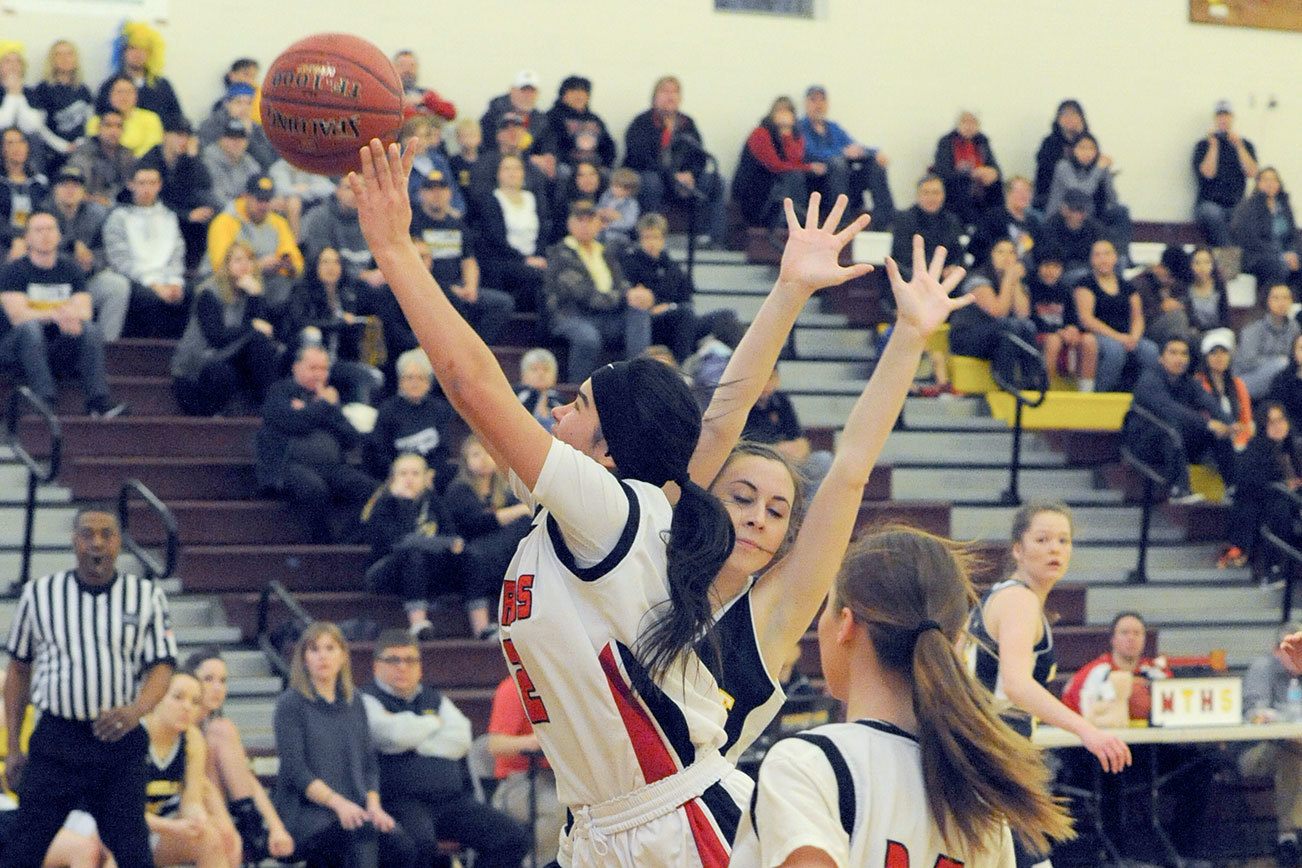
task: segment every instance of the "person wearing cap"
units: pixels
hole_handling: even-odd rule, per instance
[[[393,62],[403,85],[404,113],[420,113],[433,115],[448,121],[454,120],[457,115],[456,107],[452,102],[445,99],[436,91],[419,85],[419,62],[414,52],[407,48],[394,53]]]
[[[89,199],[107,207],[112,207],[130,179],[136,158],[132,151],[122,144],[123,128],[123,117],[117,110],[111,110],[95,118],[95,134],[82,137],[71,153],[65,165],[77,167],[82,174]]]
[[[268,319],[275,323],[287,304],[294,281],[303,273],[304,259],[286,218],[271,210],[276,186],[267,174],[257,174],[249,179],[243,193],[212,220],[208,228],[206,270],[210,271],[226,260],[228,247],[236,240],[245,241],[256,257],[256,270],[263,287],[263,301]]]
[[[828,168],[822,182],[822,192],[830,201],[843,192],[848,195],[853,210],[863,206],[865,193],[871,197],[872,227],[877,231],[887,231],[894,217],[895,207],[887,176],[888,156],[877,148],[864,145],[849,134],[842,126],[828,118],[829,107],[827,89],[820,83],[808,87],[805,93],[805,114],[797,123],[797,131],[804,141],[807,160],[825,163]]]
[[[1236,341],[1234,333],[1228,326],[1209,330],[1203,334],[1200,345],[1201,359],[1195,380],[1216,399],[1222,411],[1233,419],[1233,446],[1240,452],[1254,435],[1252,402],[1244,381],[1230,372]],[[1233,477],[1224,481],[1231,487],[1234,483]]]
[[[1213,124],[1206,137],[1197,142],[1193,150],[1192,164],[1198,186],[1193,216],[1213,247],[1231,245],[1230,217],[1236,205],[1244,198],[1246,182],[1256,176],[1258,168],[1254,144],[1235,131],[1233,109],[1229,100],[1220,100],[1215,104]]]
[[[162,182],[160,172],[151,166],[137,165],[129,185],[131,202],[114,207],[103,228],[106,261],[109,268],[131,281],[132,293],[124,334],[133,337],[179,338],[188,320],[190,295],[184,281],[185,246],[177,216],[160,201]]]
[[[113,46],[113,64],[115,72],[101,87],[96,99],[96,112],[104,112],[111,103],[110,92],[114,78],[125,77],[138,90],[140,107],[154,113],[161,119],[184,114],[173,86],[162,74],[166,47],[158,30],[143,22],[127,20]]]
[[[212,179],[212,191],[214,196],[223,206],[232,202],[243,193],[250,179],[263,173],[259,163],[248,153],[249,141],[249,129],[243,122],[232,119],[222,130],[220,137],[214,142],[202,148],[201,157]]]
[[[519,113],[509,111],[502,114],[497,120],[497,128],[492,139],[493,146],[481,153],[471,168],[467,205],[469,216],[474,223],[480,219],[479,208],[488,204],[484,200],[493,195],[494,189],[498,187],[498,168],[504,157],[511,156],[519,158],[523,163],[525,172],[523,185],[544,205],[550,205],[556,184],[528,157],[525,144],[529,134]]]
[[[244,126],[248,140],[248,152],[265,172],[279,157],[260,124],[256,122],[251,110],[256,91],[251,84],[237,81],[230,84],[221,106],[213,111],[198,128],[197,135],[201,147],[205,147],[219,140],[232,122],[237,122]]]
[[[974,224],[982,212],[997,205],[999,200],[1001,171],[988,138],[980,129],[980,120],[974,112],[965,110],[960,113],[954,128],[938,140],[931,169],[945,182],[947,206],[967,225]]]
[[[411,235],[427,247],[431,272],[443,287],[447,288],[454,306],[489,345],[496,344],[515,309],[515,302],[510,293],[480,286],[480,270],[475,251],[475,235],[463,219],[453,212],[451,178],[442,171],[434,168],[419,179],[418,205],[413,210]],[[411,346],[417,345],[412,335]]]
[[[465,215],[467,206],[465,198],[452,173],[451,166],[442,142],[442,118],[429,114],[416,114],[404,120],[398,139],[413,148],[413,166],[410,194],[414,200],[418,193],[421,179],[436,170],[447,180],[452,194],[451,208],[457,216]]]
[[[1004,196],[1002,201],[980,213],[968,244],[968,252],[976,263],[982,261],[989,255],[990,248],[1000,239],[1007,238],[1013,241],[1019,257],[1027,260],[1043,227],[1044,219],[1030,208],[1032,189],[1030,180],[1023,175],[1014,175],[1004,183]]]
[[[166,122],[163,142],[144,156],[140,163],[158,169],[163,183],[160,200],[177,215],[186,245],[186,268],[196,268],[205,253],[208,224],[224,203],[218,202],[212,192],[212,180],[207,168],[199,155],[199,143],[188,120],[182,116],[174,116]]]
[[[163,126],[161,118],[157,113],[138,105],[138,89],[131,79],[125,76],[113,76],[107,83],[108,105],[86,123],[86,136],[97,136],[101,116],[110,110],[115,111],[120,115],[123,125],[120,142],[138,158],[161,141],[163,136]]]
[[[1302,332],[1302,328],[1291,314],[1294,298],[1293,290],[1285,283],[1279,282],[1267,288],[1265,296],[1266,311],[1263,317],[1247,324],[1240,330],[1239,345],[1233,367],[1235,374],[1244,381],[1252,398],[1257,400],[1266,396],[1275,377],[1288,366],[1294,342]]]
[[[1089,215],[1087,198],[1081,190],[1070,189],[1064,193],[1059,211],[1047,217],[1041,231],[1041,240],[1053,243],[1061,253],[1065,270],[1065,279],[1069,284],[1088,273],[1091,250],[1095,242],[1104,237],[1101,223]]]
[[[592,83],[588,78],[572,74],[562,81],[556,101],[546,116],[558,159],[572,168],[581,160],[594,160],[607,168],[613,167],[616,156],[616,145],[604,122],[590,107]]]
[[[522,133],[519,145],[521,151],[527,155],[528,161],[553,182],[556,178],[557,164],[554,140],[545,114],[536,108],[539,92],[539,75],[531,70],[521,70],[516,75],[508,92],[492,99],[480,120],[481,127],[485,141],[492,140],[499,127],[502,116],[509,112],[517,116]]]

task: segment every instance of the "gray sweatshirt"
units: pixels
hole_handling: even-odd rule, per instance
[[[1287,317],[1281,325],[1268,315],[1244,326],[1240,334],[1238,348],[1233,365],[1235,373],[1240,375],[1254,371],[1272,357],[1288,357],[1294,340],[1302,330],[1294,319]]]
[[[1250,715],[1253,710],[1265,707],[1281,709],[1285,706],[1288,686],[1292,676],[1279,660],[1272,653],[1257,658],[1250,665],[1243,679],[1243,710],[1245,715]]]

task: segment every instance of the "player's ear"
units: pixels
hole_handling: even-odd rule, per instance
[[[857,623],[852,610],[848,607],[842,607],[836,618],[836,638],[839,644],[849,644],[853,639]]]
[[[609,452],[605,439],[601,438],[594,443],[593,456],[603,467],[612,472],[616,471],[616,466],[614,461]]]

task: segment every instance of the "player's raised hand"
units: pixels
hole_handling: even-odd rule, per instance
[[[781,262],[778,284],[811,294],[819,288],[836,285],[871,272],[872,265],[856,264],[845,268],[839,264],[839,255],[846,244],[869,224],[869,215],[861,215],[840,232],[835,231],[848,205],[848,199],[844,194],[839,196],[820,227],[819,220],[820,193],[815,192],[810,197],[804,227],[800,224],[791,199],[784,199],[788,235]]]
[[[921,235],[915,234],[913,240],[913,257],[912,280],[904,280],[893,257],[887,259],[886,266],[897,311],[897,324],[913,328],[924,338],[935,332],[948,318],[952,312],[971,303],[974,298],[969,294],[953,299],[949,295],[966,274],[963,268],[955,268],[942,280],[941,276],[945,262],[946,250],[943,246],[936,249],[930,264],[926,263],[924,243]]]
[[[1290,668],[1293,674],[1302,676],[1302,631],[1286,637],[1280,644],[1280,650],[1283,654],[1285,665]]]
[[[350,172],[347,181],[356,199],[360,226],[372,253],[378,256],[382,250],[394,246],[410,243],[409,229],[412,213],[409,195],[408,178],[414,158],[414,149],[409,145],[404,151],[395,143],[386,147],[377,139],[372,139],[370,143],[360,149],[361,172]]]

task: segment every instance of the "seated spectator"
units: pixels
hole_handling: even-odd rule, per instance
[[[946,276],[963,262],[962,226],[956,216],[945,208],[945,190],[942,179],[929,173],[919,181],[916,187],[917,199],[914,205],[898,213],[892,225],[892,256],[906,276],[911,273],[912,254],[913,235],[921,235],[924,241],[926,257],[929,262],[938,246],[946,249],[945,264],[942,274]]]
[[[683,375],[693,387],[703,411],[707,407],[713,392],[720,382],[729,360],[745,332],[745,328],[735,316],[715,321],[709,334],[699,340],[697,350],[682,365]]]
[[[162,144],[154,148],[141,159],[141,164],[155,168],[159,171],[162,182],[161,201],[177,215],[186,247],[186,269],[196,268],[206,252],[209,223],[226,203],[218,202],[212,191],[212,180],[204,161],[199,157],[198,144],[188,120],[181,116],[175,116],[166,125]]]
[[[966,225],[975,224],[982,213],[999,205],[1001,171],[988,139],[980,130],[980,121],[976,114],[965,110],[960,113],[955,128],[938,140],[931,170],[944,181],[947,206]]]
[[[555,388],[558,376],[558,364],[554,355],[548,350],[541,348],[532,348],[521,357],[520,387],[517,396],[534,417],[549,432],[554,424],[553,410],[568,402]]]
[[[641,181],[640,176],[633,170],[621,167],[612,172],[609,187],[596,198],[599,216],[603,224],[600,239],[603,243],[627,243],[633,241],[640,213],[637,197]]]
[[[372,740],[378,753],[380,792],[389,811],[407,832],[428,864],[441,839],[450,839],[474,851],[476,868],[519,868],[530,843],[525,830],[510,817],[478,801],[465,778],[463,762],[472,745],[471,723],[444,693],[422,682],[421,651],[411,635],[399,630],[385,630],[376,641],[373,659],[373,681],[362,693]]]
[[[731,187],[732,196],[748,225],[777,229],[787,224],[782,202],[789,197],[799,212],[805,208],[808,197],[807,176],[820,176],[827,172],[826,164],[806,161],[803,141],[795,131],[795,110],[790,98],[780,96],[773,104],[768,114],[750,134],[744,144]]]
[[[630,287],[618,259],[611,250],[595,240],[601,225],[592,202],[580,201],[571,206],[566,238],[547,249],[545,321],[552,336],[566,342],[569,348],[567,375],[569,382],[581,383],[597,368],[602,350],[622,349],[621,358],[635,358],[650,342],[650,310],[655,300],[648,290]]]
[[[1302,826],[1302,787],[1297,786],[1302,777],[1302,739],[1289,741],[1271,740],[1253,744],[1238,759],[1239,771],[1246,777],[1274,777],[1274,811],[1278,828],[1275,856],[1277,866],[1295,868],[1302,863],[1302,848],[1297,837]],[[1287,712],[1289,684],[1298,675],[1295,662],[1278,646],[1282,640],[1301,629],[1302,625],[1294,622],[1279,627],[1272,652],[1256,658],[1250,665],[1243,679],[1242,702],[1246,720],[1253,725],[1281,721]]]
[[[1266,292],[1266,313],[1261,319],[1248,323],[1240,331],[1239,350],[1234,361],[1233,372],[1244,381],[1251,397],[1256,400],[1266,395],[1275,376],[1288,366],[1292,345],[1302,330],[1290,314],[1294,299],[1293,293],[1287,284],[1281,282],[1269,287]]]
[[[304,259],[286,219],[272,211],[275,183],[266,174],[257,174],[249,179],[241,194],[210,222],[207,243],[207,267],[211,268],[224,259],[226,251],[235,240],[244,241],[253,251],[264,291],[263,302],[267,319],[274,323],[287,307],[292,286],[303,273]]]
[[[1058,163],[1068,155],[1072,147],[1081,135],[1090,132],[1081,104],[1076,99],[1065,99],[1058,105],[1050,132],[1041,142],[1036,155],[1036,171],[1033,188],[1035,193],[1031,207],[1048,215],[1055,213],[1046,207],[1051,190],[1053,177]]]
[[[1026,281],[1026,268],[1018,258],[1012,241],[1004,239],[997,242],[992,249],[990,259],[973,270],[962,283],[961,291],[972,295],[975,301],[950,315],[949,347],[952,353],[991,360],[996,368],[1014,381],[1022,357],[1003,342],[1002,335],[1008,332],[1034,346],[1037,329],[1031,318],[1031,300]]]
[[[550,203],[558,185],[530,161],[526,144],[531,139],[521,116],[513,112],[508,112],[500,116],[492,148],[479,155],[470,168],[469,206],[473,220],[479,220],[478,213],[499,185],[499,171],[501,162],[508,157],[514,157],[520,160],[524,170],[521,186],[529,191],[544,205]]]
[[[1098,220],[1105,236],[1112,241],[1120,256],[1128,262],[1129,245],[1134,233],[1128,208],[1119,202],[1112,180],[1112,159],[1109,155],[1101,154],[1096,139],[1087,131],[1077,139],[1065,157],[1060,160],[1054,172],[1046,208],[1049,213],[1058,212],[1063,202],[1063,195],[1070,188],[1084,193],[1088,214]]]
[[[404,91],[404,106],[407,110],[435,115],[450,122],[456,118],[456,109],[453,103],[442,98],[436,91],[419,85],[419,61],[413,51],[404,49],[396,52],[393,58],[394,65],[402,82]]]
[[[533,70],[521,70],[516,75],[508,92],[491,99],[480,121],[483,136],[486,140],[501,128],[503,120],[509,115],[513,115],[516,123],[522,127],[522,136],[519,142],[520,153],[526,157],[528,164],[545,176],[549,184],[557,180],[557,160],[548,120],[545,114],[537,109],[539,77]]]
[[[115,74],[102,84],[96,99],[96,111],[102,113],[112,102],[114,81],[123,77],[139,91],[139,107],[154,113],[161,119],[184,114],[171,84],[162,74],[165,48],[160,32],[140,21],[125,21],[114,45]]]
[[[96,135],[80,138],[68,157],[67,165],[79,169],[85,178],[88,195],[92,200],[106,207],[112,207],[130,180],[137,159],[132,151],[121,143],[123,128],[122,115],[113,109],[100,116]]]
[[[895,210],[886,170],[890,159],[879,149],[866,146],[856,140],[837,123],[828,119],[828,97],[826,87],[816,84],[807,88],[805,96],[805,115],[799,122],[797,130],[805,144],[805,159],[826,164],[827,170],[820,180],[826,199],[833,202],[842,192],[849,197],[850,211],[867,210],[872,213],[872,226],[875,231],[888,231],[894,219]]]
[[[1116,250],[1109,240],[1099,240],[1090,248],[1090,273],[1074,282],[1073,294],[1077,319],[1083,329],[1093,334],[1098,344],[1099,359],[1096,380],[1096,391],[1107,392],[1121,389],[1127,364],[1132,363],[1138,367],[1140,373],[1156,364],[1159,353],[1156,345],[1144,336],[1144,320],[1141,301],[1134,287],[1118,273]],[[1188,364],[1186,343],[1185,369]]]
[[[139,106],[137,85],[128,77],[119,75],[110,78],[105,84],[107,88],[107,102],[97,101],[97,113],[87,121],[85,132],[88,137],[97,136],[103,116],[115,111],[122,121],[120,144],[127,148],[138,159],[162,141],[164,129],[160,115],[144,107]]]
[[[411,349],[397,359],[397,393],[380,405],[376,422],[367,442],[367,467],[376,477],[386,477],[394,461],[402,454],[420,455],[434,471],[440,490],[451,479],[453,470],[450,441],[451,427],[458,417],[444,398],[433,390],[433,370],[425,353],[419,349]]]
[[[1254,191],[1234,209],[1230,230],[1233,242],[1243,248],[1242,269],[1258,278],[1258,286],[1268,286],[1285,281],[1296,290],[1302,285],[1302,266],[1299,261],[1299,247],[1296,235],[1296,225],[1288,193],[1284,188],[1277,170],[1272,167],[1264,167],[1258,172]]]
[[[626,132],[624,165],[641,173],[642,184],[639,200],[644,212],[664,212],[666,198],[675,201],[694,201],[702,211],[698,226],[715,246],[723,246],[727,229],[723,182],[717,172],[710,169],[710,155],[705,149],[703,139],[693,119],[680,111],[683,87],[678,77],[670,75],[659,78],[653,88],[651,108],[634,117]]]
[[[222,131],[216,141],[202,148],[201,156],[212,180],[212,193],[216,200],[224,205],[231,203],[244,192],[249,181],[262,173],[262,167],[248,152],[249,140],[248,131],[242,122],[232,120]]]
[[[176,215],[159,201],[162,184],[159,170],[146,166],[138,166],[134,171],[130,184],[132,203],[115,207],[106,220],[103,228],[106,260],[109,268],[131,281],[132,291],[125,332],[129,336],[179,338],[188,321],[190,294],[183,283],[185,247]]]
[[[444,497],[446,512],[467,544],[464,555],[467,571],[500,579],[506,574],[518,545],[531,528],[532,510],[515,497],[511,490],[509,481],[478,438],[472,434],[466,437],[461,446],[456,477],[447,487]]]
[[[1143,656],[1147,637],[1145,621],[1139,614],[1127,611],[1118,614],[1112,620],[1110,628],[1110,649],[1077,671],[1062,691],[1062,701],[1068,708],[1094,722],[1090,710],[1113,706],[1119,701],[1124,703],[1128,720],[1148,722],[1150,716],[1151,704],[1151,682],[1173,677],[1173,672],[1163,664]],[[1124,673],[1133,677],[1128,697],[1119,697],[1110,676],[1114,672]]]
[[[494,693],[488,730],[488,749],[494,757],[494,776],[497,780],[491,804],[521,824],[534,823],[533,845],[534,863],[544,865],[554,863],[561,832],[566,822],[566,810],[557,797],[555,775],[542,753],[538,739],[529,720],[514,679],[508,676],[499,684]]]
[[[0,147],[0,157],[3,161],[3,174],[0,178],[0,238],[8,250],[11,259],[22,254],[20,240],[23,235],[28,218],[49,193],[49,183],[47,177],[36,171],[31,161],[31,149],[26,135],[16,128],[10,128],[3,131]]]
[[[305,214],[299,239],[302,251],[308,259],[315,259],[327,246],[339,251],[346,276],[373,289],[384,287],[385,282],[362,235],[358,221],[355,196],[344,178],[336,185],[334,195]]]
[[[374,479],[346,462],[345,453],[359,442],[358,433],[341,411],[338,390],[328,385],[330,370],[329,355],[319,346],[299,347],[292,369],[292,376],[269,387],[263,410],[263,423],[255,439],[257,479],[261,487],[286,498],[307,527],[312,543],[330,543],[341,535],[332,533],[330,507],[334,502],[343,506],[349,525],[355,524],[361,509],[375,487]],[[303,839],[286,818],[287,825],[299,841]]]
[[[1256,176],[1258,167],[1255,148],[1252,142],[1242,137],[1234,128],[1234,115],[1229,100],[1220,100],[1215,104],[1213,125],[1207,136],[1194,145],[1192,165],[1199,186],[1193,215],[1212,246],[1221,247],[1231,245],[1230,219],[1234,209],[1243,198],[1247,181]]]
[[[1068,190],[1064,193],[1062,203],[1057,212],[1048,217],[1043,226],[1042,240],[1051,243],[1061,251],[1064,259],[1065,279],[1070,283],[1088,273],[1092,250],[1095,242],[1105,237],[1101,224],[1088,214],[1088,198],[1080,190]]]
[[[52,43],[46,58],[45,78],[32,88],[27,96],[31,108],[43,113],[43,136],[45,143],[55,156],[53,163],[61,163],[83,134],[85,126],[93,112],[93,96],[83,80],[79,54],[76,45],[64,38]],[[46,170],[58,169],[58,165],[46,165]]]
[[[347,642],[336,624],[319,620],[308,626],[294,649],[289,687],[276,702],[274,725],[276,749],[281,761],[272,800],[295,844],[294,854],[286,861],[305,861],[312,865],[383,866],[387,868],[413,868],[419,863],[415,842],[382,806],[378,765],[363,701],[355,694]]]
[[[613,167],[616,155],[616,145],[604,122],[590,107],[592,82],[585,77],[573,75],[566,78],[561,83],[556,102],[546,115],[552,147],[561,166],[574,167],[581,161],[594,162],[604,168]]]
[[[1048,373],[1066,376],[1074,368],[1079,392],[1095,391],[1098,360],[1098,345],[1095,334],[1080,329],[1071,290],[1063,282],[1063,266],[1061,253],[1048,243],[1042,243],[1033,247],[1032,256],[1036,271],[1027,279],[1032,321],[1036,327],[1038,343],[1042,350]]]
[[[330,178],[298,169],[283,159],[279,159],[266,171],[275,184],[275,197],[273,201],[273,209],[285,216],[295,237],[299,236],[303,214],[308,210],[325,201],[333,195],[336,185]]]
[[[189,655],[184,668],[199,681],[202,691],[197,725],[204,738],[210,760],[208,764],[208,782],[221,802],[225,804],[247,856],[255,861],[271,857],[286,858],[294,851],[294,842],[262,785],[254,774],[237,724],[222,712],[228,693],[228,667],[217,647],[211,646]]]
[[[434,473],[419,454],[403,453],[394,460],[384,485],[374,493],[361,513],[371,547],[370,563],[366,572],[366,588],[373,593],[400,596],[409,621],[409,635],[422,640],[436,638],[428,615],[432,599],[464,589],[466,593],[465,604],[476,637],[488,629],[487,597],[464,581],[470,576],[462,557],[466,545],[434,490]]]
[[[979,214],[967,248],[975,263],[988,259],[990,248],[999,240],[1006,238],[1012,241],[1019,258],[1026,259],[1031,252],[1037,238],[1042,235],[1043,219],[1029,208],[1032,192],[1030,180],[1017,174],[1006,182],[1003,202],[990,207]]]
[[[253,407],[261,407],[270,386],[278,379],[282,347],[275,341],[273,327],[267,316],[264,283],[258,271],[255,251],[241,238],[228,244],[212,276],[197,289],[191,319],[179,342],[171,364],[174,393],[179,407],[188,415],[207,416],[222,413],[239,393],[247,395]]]
[[[1164,249],[1159,261],[1150,265],[1132,279],[1132,283],[1140,295],[1145,321],[1145,334],[1156,343],[1160,344],[1168,337],[1189,335],[1194,331],[1190,323],[1188,287],[1193,278],[1188,257],[1180,245],[1171,243]]]
[[[424,114],[418,114],[406,119],[400,131],[400,141],[412,143],[413,162],[409,180],[409,192],[413,203],[417,198],[421,180],[433,172],[439,172],[444,178],[450,190],[451,198],[449,209],[456,217],[463,217],[467,211],[467,204],[462,191],[452,175],[451,165],[443,148],[441,128],[443,121],[435,116]]]
[[[1234,418],[1222,410],[1220,403],[1189,376],[1190,348],[1186,338],[1167,339],[1156,364],[1143,368],[1134,390],[1135,403],[1146,408],[1179,432],[1181,444],[1174,444],[1153,426],[1134,417],[1123,434],[1134,451],[1155,466],[1163,469],[1167,478],[1174,480],[1171,491],[1171,502],[1177,504],[1195,503],[1203,499],[1202,495],[1189,492],[1189,462],[1198,461],[1210,450],[1222,478],[1228,486],[1234,480],[1235,456],[1232,437]]]
[[[225,101],[225,95],[231,86],[238,83],[248,84],[254,88],[253,102],[250,108],[250,113],[255,123],[260,123],[261,72],[258,60],[248,57],[240,57],[233,61],[227,71],[222,75],[221,86],[223,96],[212,104],[211,111],[215,111],[221,107]]]
[[[498,164],[496,189],[481,201],[478,216],[478,242],[476,247],[485,283],[510,293],[514,297],[517,309],[532,310],[538,308],[538,295],[544,284],[548,261],[542,253],[550,233],[545,201],[525,186],[524,164],[519,157],[507,155]]]
[[[104,267],[103,226],[109,213],[103,206],[88,200],[83,175],[77,167],[64,165],[55,178],[52,193],[40,207],[53,215],[58,223],[60,235],[60,254],[72,260],[81,271],[92,299],[95,315],[106,342],[117,340],[124,329],[130,296],[130,283],[123,277]]]
[[[454,130],[458,152],[448,159],[453,176],[461,188],[468,196],[472,196],[471,183],[480,155],[480,149],[483,143],[483,133],[478,123],[472,119],[466,118],[456,123]]]
[[[1190,256],[1191,279],[1187,289],[1188,313],[1191,330],[1196,333],[1203,333],[1210,330],[1230,327],[1228,293],[1210,248],[1200,245]]]
[[[56,219],[47,212],[35,212],[27,222],[23,255],[0,268],[0,301],[5,315],[0,322],[0,368],[15,369],[33,392],[53,408],[57,398],[55,377],[75,373],[80,381],[87,414],[109,418],[125,413],[126,405],[114,403],[109,395],[105,373],[104,338],[99,326],[92,321],[92,303],[81,270],[72,260],[59,256],[59,231]]]
[[[25,85],[27,74],[27,64],[24,44],[13,40],[6,40],[0,44],[0,130],[17,129],[30,139],[34,170],[45,172],[58,167],[46,163],[53,163],[58,154],[51,153],[47,145],[60,141],[50,136],[42,112],[32,104],[33,90]]]
[[[790,397],[780,390],[781,381],[777,367],[775,367],[754,406],[750,409],[742,435],[743,439],[773,446],[801,470],[801,478],[815,488],[826,474],[833,456],[824,450],[813,451],[800,423]]]
[[[452,211],[453,193],[448,175],[435,168],[420,179],[417,207],[413,209],[411,235],[424,244],[430,258],[428,267],[457,310],[481,336],[485,343],[492,345],[498,342],[515,309],[515,301],[511,295],[500,290],[481,286],[481,272],[476,254],[476,239],[464,220]]]
[[[607,178],[599,165],[594,161],[581,161],[574,167],[573,172],[566,181],[558,186],[551,210],[552,214],[567,214],[571,204],[583,200],[597,202],[607,191]],[[551,232],[547,241],[548,245],[563,238],[567,228],[561,221],[552,221]]]
[[[256,90],[253,85],[242,82],[234,82],[229,86],[223,104],[209,115],[198,128],[197,135],[201,149],[214,144],[230,129],[237,124],[243,127],[246,134],[248,155],[256,161],[262,171],[266,170],[279,158],[260,123],[256,122],[251,110]]]
[[[1275,376],[1267,393],[1267,398],[1280,402],[1284,407],[1291,425],[1302,430],[1302,369],[1302,334],[1292,340],[1287,366]]]
[[[1217,564],[1222,568],[1242,568],[1260,553],[1271,555],[1270,561],[1278,560],[1272,549],[1258,549],[1258,532],[1264,522],[1282,539],[1288,540],[1297,536],[1294,527],[1294,508],[1291,501],[1275,492],[1274,485],[1283,484],[1293,491],[1302,486],[1302,445],[1292,431],[1285,407],[1277,401],[1267,400],[1256,405],[1254,416],[1254,435],[1238,458],[1235,497],[1231,505],[1228,527],[1229,545]]]

